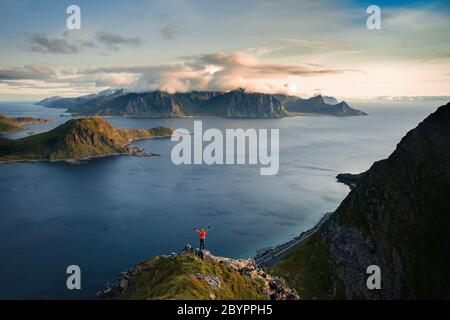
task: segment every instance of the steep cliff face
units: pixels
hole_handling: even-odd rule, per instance
[[[450,298],[450,109],[450,103],[441,107],[427,118],[403,138],[389,158],[374,165],[363,175],[355,187],[337,209],[313,234],[290,250],[285,258],[270,268],[273,273],[284,277],[292,287],[296,289],[301,298],[348,298],[387,299],[405,298],[410,299]],[[381,269],[382,290],[368,290],[366,286],[367,275],[366,268],[371,265],[378,265]]]
[[[154,116],[173,117],[183,115],[180,105],[172,95],[159,91],[143,94],[132,93],[120,96],[92,108],[88,105],[83,108],[73,108],[69,110],[70,112],[93,113],[97,115],[128,116]]]
[[[272,95],[259,93],[247,93],[242,90],[235,90],[222,95],[216,96],[209,100],[212,109],[219,115],[227,117],[278,117],[287,116],[287,114],[282,103]]]
[[[167,128],[139,129],[116,129],[103,119],[99,117],[70,120],[54,129],[50,131],[16,140],[1,139],[0,144],[0,162],[8,162],[30,160],[77,160],[108,155],[123,154],[135,154],[143,150],[126,146],[134,140],[139,139],[157,136],[171,136],[172,130]]]
[[[237,90],[226,93],[210,92],[197,92],[170,94],[165,92],[157,91],[139,94],[135,93],[125,94],[109,100],[101,104],[94,105],[87,103],[81,106],[70,108],[68,112],[73,112],[87,114],[125,116],[156,116],[169,117],[203,115],[207,115],[229,117],[279,117],[288,115],[283,106],[274,96],[260,93],[247,93],[242,90]]]

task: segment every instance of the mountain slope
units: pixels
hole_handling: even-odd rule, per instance
[[[152,129],[118,129],[114,128],[107,122],[99,117],[90,118],[72,119],[50,131],[16,140],[12,140],[4,139],[0,140],[0,162],[5,162],[31,160],[79,160],[94,157],[118,154],[132,154],[143,151],[141,149],[126,147],[133,140],[157,136],[170,136],[173,130],[161,127]]]
[[[270,267],[271,272],[285,278],[290,286],[296,289],[302,299],[320,298],[331,299],[341,298],[388,299],[415,299],[450,298],[450,292],[450,168],[450,103],[439,108],[403,138],[389,158],[371,167],[337,209],[315,232],[290,250],[284,259]],[[366,286],[366,267],[374,264],[381,268],[382,290],[368,290]]]

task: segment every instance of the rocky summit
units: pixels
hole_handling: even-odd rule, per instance
[[[280,278],[272,276],[265,271],[257,267],[254,259],[244,259],[234,260],[229,258],[213,256],[209,251],[195,250],[188,244],[181,252],[165,256],[159,256],[143,262],[128,270],[121,273],[117,280],[98,293],[99,299],[168,299],[235,300],[249,299],[254,300],[266,300],[271,299],[275,300],[298,299],[298,295],[286,285],[285,281]]]

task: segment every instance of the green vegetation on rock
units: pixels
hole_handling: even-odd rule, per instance
[[[330,257],[329,246],[326,242],[318,240],[316,235],[312,235],[292,250],[288,258],[282,260],[270,268],[270,273],[289,280],[289,285],[296,290],[301,299],[306,298],[330,299],[332,297],[342,298],[344,294],[342,284],[334,274],[336,267],[335,262]]]
[[[156,257],[139,265],[139,272],[127,282],[125,289],[119,294],[112,296],[113,299],[194,299],[207,300],[214,299],[237,300],[247,299],[256,300],[267,300],[268,296],[263,293],[263,283],[258,279],[252,279],[242,274],[228,265],[215,262],[211,260],[204,260],[193,254],[184,254],[174,257]]]
[[[118,280],[98,293],[100,299],[159,299],[232,300],[287,300],[298,299],[297,293],[288,287],[283,279],[271,275],[257,266],[254,259],[242,259],[236,260],[229,258],[214,256],[208,251],[193,250],[189,244],[179,253],[173,253],[169,256],[158,256],[144,262],[122,273]]]

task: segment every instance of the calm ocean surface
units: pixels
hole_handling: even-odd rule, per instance
[[[176,128],[192,129],[194,120],[203,120],[203,127],[226,128],[280,128],[280,170],[277,176],[260,176],[258,166],[239,166],[173,165],[169,156],[173,145],[169,138],[139,141],[136,145],[145,147],[147,151],[159,153],[161,157],[140,158],[126,156],[94,160],[81,165],[73,165],[62,163],[29,163],[0,165],[0,298],[90,298],[109,281],[114,280],[119,272],[149,257],[181,250],[187,242],[197,246],[197,236],[193,230],[194,226],[212,226],[206,245],[215,254],[237,258],[254,256],[257,250],[289,240],[317,223],[325,212],[334,210],[350,191],[346,186],[336,182],[335,175],[344,172],[358,173],[365,170],[375,161],[386,157],[392,152],[403,135],[444,102],[421,102],[352,103],[352,106],[367,112],[371,116],[342,118],[323,116],[311,116],[277,119],[244,119],[194,118],[178,119],[112,118],[107,120],[114,126],[125,128],[148,128],[161,125]],[[60,116],[63,110],[45,108],[26,103],[0,103],[0,112],[10,116],[52,117],[55,123],[28,125],[25,130],[6,136],[15,138],[48,130],[70,119]],[[80,265],[82,272],[82,290],[66,290],[66,267],[73,264]]]

